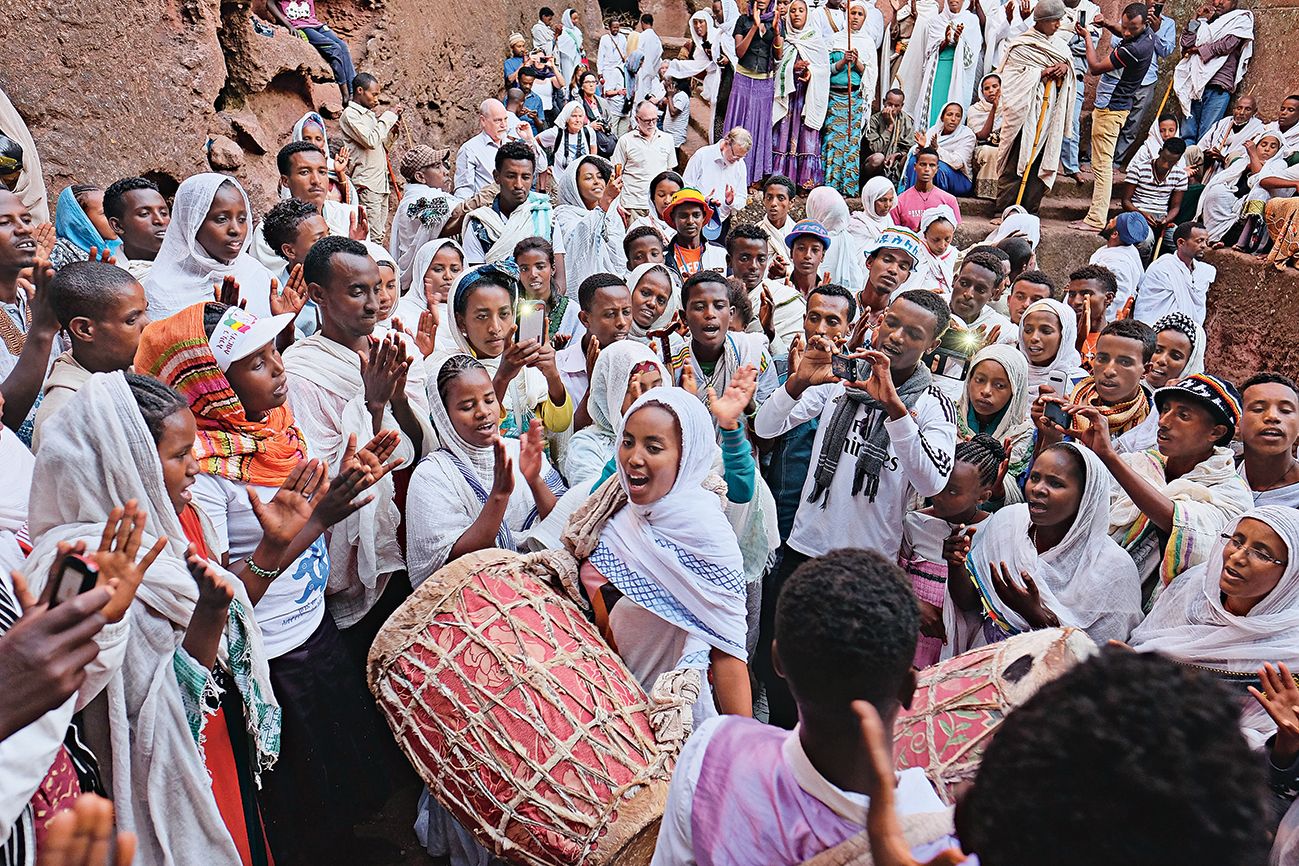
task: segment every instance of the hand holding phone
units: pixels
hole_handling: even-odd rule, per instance
[[[1043,408],[1043,413],[1046,419],[1067,432],[1071,425],[1071,419],[1063,404],[1051,401],[1053,402],[1046,402]],[[1067,399],[1067,374],[1062,370],[1053,370],[1048,376],[1046,383],[1060,399]]]
[[[540,341],[544,336],[547,326],[547,319],[544,301],[536,300],[524,300],[519,303],[518,325],[516,332],[516,341],[520,343]]]
[[[69,553],[64,558],[50,600],[49,607],[53,608],[93,589],[98,582],[99,570],[93,561],[79,554]]]

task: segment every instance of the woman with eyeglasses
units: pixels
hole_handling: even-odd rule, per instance
[[[1269,505],[1255,508],[1229,523],[1217,537],[1207,561],[1178,576],[1159,598],[1149,616],[1132,634],[1130,645],[1139,652],[1160,652],[1184,664],[1204,669],[1236,688],[1242,703],[1241,729],[1256,748],[1277,731],[1277,719],[1296,718],[1299,689],[1289,671],[1299,669],[1299,511],[1285,506]],[[1280,768],[1294,764],[1296,754],[1277,755],[1282,737],[1273,746],[1273,762]]]
[[[1110,536],[1127,550],[1140,572],[1145,610],[1175,576],[1205,562],[1224,527],[1254,505],[1249,488],[1236,471],[1229,445],[1241,420],[1240,394],[1229,381],[1198,373],[1156,391],[1153,398],[1159,415],[1155,448],[1119,455],[1111,441],[1107,419],[1095,407],[1069,406],[1078,441],[1090,448],[1108,469],[1119,488],[1110,503]]]

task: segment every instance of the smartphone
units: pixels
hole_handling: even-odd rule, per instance
[[[98,582],[99,570],[93,562],[79,555],[71,554],[65,557],[49,605],[52,608],[94,588]]]
[[[544,301],[536,300],[525,300],[520,302],[518,312],[517,321],[516,342],[540,341],[544,337],[547,327],[547,319]]]
[[[1154,15],[1162,17],[1163,10],[1165,5],[1163,2],[1159,2],[1153,4]]]
[[[1084,28],[1088,27],[1087,26],[1087,14],[1086,10],[1079,11],[1079,25]],[[1157,4],[1156,9],[1158,10],[1159,6]]]
[[[846,354],[836,354],[831,358],[831,372],[837,379],[848,381],[859,381],[858,372],[858,359]]]
[[[1071,427],[1071,420],[1063,405],[1053,402],[1047,402],[1044,407],[1044,416],[1050,421],[1066,431]],[[1064,398],[1068,398],[1067,381],[1067,374],[1061,370],[1054,370],[1049,374],[1046,382],[1057,396]]]

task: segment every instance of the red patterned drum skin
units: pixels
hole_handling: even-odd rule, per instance
[[[531,866],[646,865],[652,855],[675,754],[659,747],[649,721],[650,698],[574,603],[525,569],[523,556],[492,549],[463,557],[433,575],[394,613],[377,638],[369,658],[369,683],[401,747],[436,799],[490,851],[509,862]]]
[[[899,770],[921,766],[945,802],[954,803],[954,788],[973,779],[991,737],[1006,715],[1048,682],[1060,676],[1082,660],[1099,651],[1081,629],[1057,628],[1029,632],[968,652],[921,670],[911,708],[900,713],[895,730],[895,764]]]

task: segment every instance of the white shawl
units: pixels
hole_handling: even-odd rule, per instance
[[[890,210],[882,216],[876,215],[875,204],[885,195],[894,191],[894,186],[887,177],[879,176],[870,179],[863,185],[860,197],[863,206],[861,210],[853,212],[848,231],[863,250],[874,242],[884,230],[895,226]]]
[[[1000,444],[1011,439],[1011,466],[1020,466],[1026,463],[1033,443],[1034,429],[1029,416],[1029,406],[1036,394],[1030,394],[1028,386],[1028,364],[1026,358],[1014,347],[1001,343],[983,346],[971,359],[970,372],[986,361],[995,362],[1002,368],[1010,384],[1011,395],[1000,420],[991,434]],[[971,410],[967,377],[966,387],[962,392],[958,405],[958,430],[965,430]],[[1014,501],[1023,501],[1018,492],[1018,482],[1013,472],[1008,472],[1005,481],[1005,492],[1009,495],[1014,490]]]
[[[394,310],[393,318],[399,319],[409,332],[418,326],[420,315],[429,308],[427,296],[424,289],[424,280],[438,252],[445,246],[449,245],[459,252],[463,262],[463,251],[458,242],[450,238],[438,238],[426,242],[417,251],[410,271],[402,271],[402,281],[408,284]],[[439,350],[445,344],[449,350],[453,343],[447,331],[449,324],[444,300],[439,307],[439,326],[436,336],[436,343]]]
[[[694,45],[693,56],[687,59],[675,59],[668,62],[668,76],[674,78],[692,78],[700,74],[705,74],[699,96],[711,106],[715,103],[720,82],[721,74],[716,58],[724,53],[720,38],[720,32],[716,27],[709,10],[699,10],[692,15],[687,26],[688,34]],[[707,33],[702,37],[697,34],[694,28],[695,21],[704,21]],[[705,49],[705,42],[709,45]]]
[[[1245,616],[1234,615],[1223,607],[1219,585],[1226,546],[1225,540],[1218,536],[1203,562],[1176,577],[1155,603],[1148,617],[1132,633],[1130,645],[1139,652],[1159,652],[1185,663],[1242,674],[1252,674],[1265,663],[1283,663],[1294,669],[1299,668],[1299,512],[1287,507],[1271,505],[1249,509],[1221,528],[1220,532],[1233,535],[1241,519],[1250,518],[1266,524],[1280,536],[1286,545],[1287,564],[1278,585]],[[1245,695],[1241,726],[1253,746],[1258,747],[1275,731],[1275,723],[1253,698]]]
[[[806,205],[807,218],[821,223],[830,237],[830,243],[821,265],[821,271],[830,273],[832,282],[842,286],[854,288],[865,284],[866,273],[863,247],[850,233],[851,218],[848,206],[842,195],[832,187],[822,186],[809,191]]]
[[[536,407],[548,398],[548,385],[543,374],[535,368],[526,367],[510,382],[502,407],[507,415],[507,421],[512,417],[515,429],[510,435],[516,437],[523,427],[522,420],[532,414]],[[466,287],[466,279],[475,273],[467,269],[456,282],[447,300],[447,317],[441,326],[448,331],[455,347],[446,351],[439,345],[429,365],[438,368],[445,362],[444,354],[466,354],[476,358],[493,378],[500,366],[501,356],[492,358],[479,356],[462,329],[462,324],[456,310],[456,300]],[[437,399],[435,377],[429,377],[429,401]],[[511,292],[511,304],[516,310],[519,301],[516,281]]]
[[[1245,194],[1237,196],[1237,189],[1243,175],[1249,171],[1250,159],[1243,150],[1212,175],[1203,190],[1197,208],[1197,215],[1203,222],[1211,240],[1220,241],[1241,218],[1249,192],[1256,188],[1259,180],[1272,165],[1272,159],[1260,167],[1260,171],[1248,180]],[[1282,144],[1278,156],[1286,152],[1282,135],[1275,131],[1264,131],[1254,139],[1256,143],[1264,138],[1273,138]],[[1278,164],[1284,169],[1284,158]]]
[[[971,177],[974,151],[978,144],[975,132],[962,122],[952,133],[943,133],[943,125],[940,118],[939,122],[930,127],[926,134],[926,141],[932,141],[936,135],[939,159],[950,167],[966,175]],[[960,102],[950,101],[943,107],[954,104],[960,106]],[[962,106],[962,118],[965,110]]]
[[[1203,134],[1198,144],[1203,149],[1216,149],[1225,157],[1230,154],[1242,151],[1245,140],[1252,140],[1266,129],[1265,124],[1257,117],[1253,117],[1238,131],[1233,130],[1234,117],[1228,114]]]
[[[0,88],[0,128],[6,136],[18,143],[24,153],[22,171],[14,191],[37,224],[51,221],[49,206],[41,162],[37,148],[25,120],[4,91]]]
[[[1254,28],[1253,14],[1250,10],[1237,8],[1213,19],[1204,21],[1196,32],[1196,46],[1207,44],[1228,36],[1234,36],[1244,41],[1240,53],[1240,60],[1235,75],[1235,84],[1239,84],[1247,69],[1253,52]],[[1226,62],[1227,55],[1215,57],[1206,62],[1201,59],[1198,52],[1194,50],[1176,64],[1173,76],[1173,88],[1186,116],[1190,114],[1192,102],[1201,98],[1207,85]]]
[[[1033,27],[1007,43],[1004,62],[998,71],[1002,79],[1002,94],[1000,99],[1001,133],[997,159],[997,172],[1004,173],[1011,152],[1022,138],[1017,157],[1016,173],[1021,176],[1027,171],[1037,152],[1043,153],[1038,176],[1048,189],[1053,186],[1058,171],[1063,141],[1071,124],[1075,90],[1068,75],[1063,86],[1042,81],[1041,74],[1046,67],[1059,63],[1072,64],[1072,57],[1059,41],[1046,37]],[[1037,132],[1039,118],[1042,118],[1041,131]],[[1045,112],[1042,106],[1047,98]]]
[[[1014,583],[1023,586],[1020,570],[1030,574],[1039,590],[1043,604],[1056,614],[1062,625],[1080,628],[1101,646],[1108,640],[1126,640],[1141,618],[1141,597],[1136,568],[1126,552],[1106,537],[1111,481],[1108,471],[1092,452],[1071,442],[1064,445],[1082,458],[1085,469],[1084,488],[1076,516],[1060,543],[1039,554],[1030,535],[1031,522],[1027,503],[1006,506],[984,522],[975,537],[967,562],[971,578],[975,581],[989,617],[1011,635],[1031,629],[1028,623],[1002,601],[991,582],[991,564],[1007,563]],[[958,627],[956,607],[949,601],[944,607],[944,623],[949,626],[949,638]],[[953,647],[955,653],[970,647]],[[973,646],[983,642],[976,637]]]
[[[646,506],[629,501],[606,524],[590,559],[604,577],[633,602],[710,645],[734,657],[747,661],[746,581],[741,552],[718,495],[702,486],[719,458],[711,416],[696,396],[672,387],[655,389],[639,398],[628,410],[627,418],[649,403],[663,407],[677,418],[681,431],[681,456],[676,478],[668,494]],[[628,486],[625,468],[619,464],[617,478],[626,493]],[[616,425],[615,442],[621,435],[625,418]]]
[[[95,374],[46,426],[46,439],[34,469],[30,515],[33,550],[23,569],[35,594],[43,591],[60,542],[82,540],[95,549],[111,509],[134,498],[148,514],[142,545],[147,550],[159,536],[168,538],[162,553],[147,572],[128,611],[129,635],[122,662],[108,680],[103,697],[88,708],[85,717],[92,740],[111,750],[98,756],[110,767],[117,828],[137,833],[141,860],[153,864],[209,863],[238,866],[240,860],[212,796],[210,780],[193,730],[209,712],[200,703],[220,693],[212,675],[184,651],[182,644],[199,592],[185,562],[188,540],[166,491],[156,447],[122,373]],[[243,582],[211,560],[209,565],[235,590],[218,653],[222,665],[233,672],[243,701],[250,741],[257,749],[256,773],[271,767],[279,750],[279,707],[275,704],[264,647]]]
[[[657,268],[668,275],[670,287],[669,299],[662,312],[649,327],[642,329],[633,319],[628,339],[647,345],[649,340],[648,332],[665,328],[680,309],[680,277],[676,272],[662,263],[647,262],[632,270],[626,279],[626,284],[634,295],[637,287],[646,274]]]
[[[1028,363],[1028,381],[1030,403],[1038,396],[1040,385],[1045,384],[1051,372],[1058,370],[1065,371],[1071,384],[1086,375],[1081,366],[1081,355],[1076,347],[1077,333],[1077,320],[1074,311],[1062,302],[1049,298],[1036,301],[1028,306],[1021,317],[1017,345],[1026,358],[1023,330],[1024,321],[1030,313],[1044,310],[1053,313],[1060,323],[1060,345],[1055,357],[1048,366],[1041,367]]]
[[[247,302],[247,310],[260,318],[270,316],[269,295],[270,272],[247,252],[253,236],[253,213],[247,194],[234,178],[218,173],[202,173],[189,177],[180,184],[175,197],[171,220],[149,274],[143,281],[151,317],[156,320],[169,316],[198,302],[212,300],[215,286],[219,286],[225,277],[233,276],[238,283],[241,298]],[[222,184],[232,184],[243,199],[248,221],[248,229],[242,252],[229,264],[212,258],[197,240],[197,233],[212,206],[213,199]]]
[[[559,203],[554,209],[554,221],[564,240],[564,263],[567,289],[566,293],[572,303],[576,303],[581,282],[595,273],[609,273],[620,275],[625,269],[625,256],[621,244],[623,235],[621,221],[616,212],[612,215],[597,205],[588,210],[581,197],[578,186],[578,173],[586,163],[591,162],[612,172],[609,162],[598,155],[588,155],[570,164],[555,176]]]
[[[957,13],[952,13],[943,1],[937,15],[930,19],[924,32],[924,65],[919,89],[909,94],[907,109],[912,116],[917,129],[928,127],[936,75],[941,48],[948,27],[965,26],[956,45],[947,97],[947,102],[957,102],[963,109],[969,106],[975,81],[976,67],[983,41],[978,17],[968,7]]]
[[[785,47],[775,74],[775,101],[772,113],[772,125],[778,124],[788,113],[791,97],[800,84],[795,78],[794,63],[800,59],[807,63],[810,77],[805,86],[802,122],[809,129],[820,130],[823,126],[828,108],[829,88],[829,57],[823,35],[809,9],[804,27],[800,30],[794,29],[787,15],[785,21]]]
[[[308,444],[310,456],[324,461],[332,473],[337,473],[350,434],[355,434],[358,448],[364,446],[374,435],[372,418],[366,406],[359,354],[318,333],[294,344],[284,354],[291,408]],[[334,611],[341,628],[354,623],[372,606],[385,587],[387,576],[406,567],[396,535],[401,516],[394,501],[394,480],[391,472],[369,490],[374,500],[328,531],[330,574],[326,594],[340,596],[333,605],[347,604],[348,611]],[[411,465],[437,444],[428,417],[424,365],[408,337],[402,336],[413,358],[404,389],[414,415],[421,423],[423,441],[419,453],[404,434],[394,456],[401,468]],[[385,407],[383,429],[401,430],[389,406]],[[374,336],[382,338],[385,332],[377,329]]]
[[[1176,574],[1206,561],[1223,528],[1233,519],[1254,506],[1253,493],[1236,471],[1232,449],[1216,446],[1210,457],[1176,480],[1168,481],[1165,474],[1166,459],[1155,449],[1121,455],[1124,462],[1172,502],[1174,507],[1173,526],[1160,560],[1155,562],[1156,571],[1162,571],[1166,583]],[[1111,496],[1109,533],[1116,542],[1131,550],[1149,528],[1149,518],[1137,506],[1122,487],[1115,485]]]
[[[1003,240],[1012,237],[1021,237],[1029,242],[1031,249],[1036,250],[1041,240],[1041,222],[1038,216],[1020,212],[1015,212],[1004,216],[1001,223],[997,226],[985,237],[983,244],[995,246]]]
[[[517,243],[529,237],[541,237],[549,241],[552,237],[552,207],[548,196],[532,191],[528,198],[513,211],[507,221],[491,204],[477,208],[466,217],[462,231],[462,248],[465,239],[474,230],[475,221],[483,226],[491,243],[483,249],[486,263],[495,263],[511,257]]]
[[[429,391],[431,423],[441,447],[425,456],[417,466],[411,480],[406,519],[408,570],[412,584],[417,586],[446,563],[452,547],[478,517],[493,486],[495,467],[494,448],[476,448],[462,439],[455,430],[436,384],[443,366],[453,359],[466,359],[468,355],[443,355],[431,366]],[[537,517],[535,501],[527,480],[520,468],[520,444],[518,439],[502,438],[507,455],[513,463],[514,484],[495,546],[505,549],[518,550],[521,540],[518,534],[529,529]],[[556,497],[564,494],[563,484],[543,453],[541,474]]]
[[[651,363],[658,369],[664,383],[672,381],[670,374],[662,362],[646,345],[631,339],[616,342],[601,350],[592,371],[586,406],[593,423],[573,435],[565,452],[563,463],[564,475],[573,486],[595,481],[615,451],[614,431],[621,416],[622,405],[627,393],[633,368],[643,363]]]

